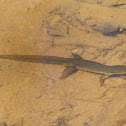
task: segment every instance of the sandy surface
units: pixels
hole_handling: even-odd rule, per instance
[[[119,26],[121,29],[126,28],[126,0],[98,0],[100,1],[94,0],[0,0],[0,54],[14,54],[43,55],[47,55],[67,57],[72,57],[72,53],[76,53],[80,55],[85,59],[94,61],[108,65],[122,65],[126,64],[126,41],[126,36],[124,33],[118,34],[115,33]],[[107,87],[100,87],[99,79],[101,75],[94,74],[82,71],[76,73],[63,80],[60,80],[61,73],[66,67],[62,66],[41,64],[29,63],[5,60],[0,59],[0,126],[126,126],[126,80],[120,77],[107,79],[105,82]],[[106,33],[112,32],[111,36],[107,36]]]

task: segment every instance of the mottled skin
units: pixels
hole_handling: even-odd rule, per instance
[[[87,60],[83,60],[79,55],[75,54],[73,54],[74,58],[67,58],[52,56],[48,56],[32,55],[0,55],[1,60],[2,59],[5,59],[19,61],[29,62],[38,63],[51,64],[62,65],[68,67],[63,71],[63,75],[60,78],[62,79],[68,76],[72,73],[77,71],[78,70],[88,71],[89,72],[96,73],[104,75],[100,79],[101,86],[104,85],[104,80],[109,77],[113,75],[125,75],[126,73],[126,66],[124,65],[109,66],[105,65],[95,62]]]

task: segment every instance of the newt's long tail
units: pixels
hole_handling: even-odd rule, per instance
[[[71,74],[77,72],[78,69],[72,66],[73,64],[74,58],[66,58],[53,56],[49,56],[33,55],[0,55],[0,59],[4,59],[18,61],[26,62],[39,63],[50,64],[63,65],[68,67],[63,71],[62,77],[61,75],[60,79],[62,79],[67,77]]]
[[[69,63],[70,65],[70,61],[74,58],[67,58],[52,56],[48,56],[34,55],[0,55],[0,59],[14,60],[17,61],[29,62],[38,63],[53,64],[61,65],[64,64],[68,64]]]

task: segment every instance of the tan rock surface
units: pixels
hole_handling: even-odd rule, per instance
[[[85,59],[94,61],[108,65],[122,65],[126,64],[126,34],[117,34],[110,36],[105,35],[106,33],[115,32],[119,28],[126,28],[126,0],[98,0],[54,0],[0,0],[0,54],[12,54],[47,55],[67,57],[72,57],[71,53],[73,52],[79,54]],[[126,126],[126,80],[120,77],[107,79],[105,82],[108,87],[100,87],[99,80],[101,75],[80,71],[63,80],[60,80],[61,73],[65,67],[63,66],[40,64],[20,62],[5,60],[0,60],[0,126]]]

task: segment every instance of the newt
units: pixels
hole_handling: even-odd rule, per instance
[[[5,59],[19,61],[27,62],[38,63],[50,64],[61,65],[65,66],[66,68],[63,72],[63,73],[60,78],[61,79],[63,79],[67,77],[71,74],[77,72],[79,70],[81,70],[93,73],[99,74],[103,75],[100,78],[100,85],[103,86],[104,86],[104,80],[114,75],[120,76],[125,75],[126,75],[126,65],[119,65],[111,66],[105,65],[92,61],[88,60],[84,60],[81,56],[74,53],[72,53],[73,57],[74,58],[68,58],[53,56],[49,56],[33,55],[0,55],[0,59]]]

